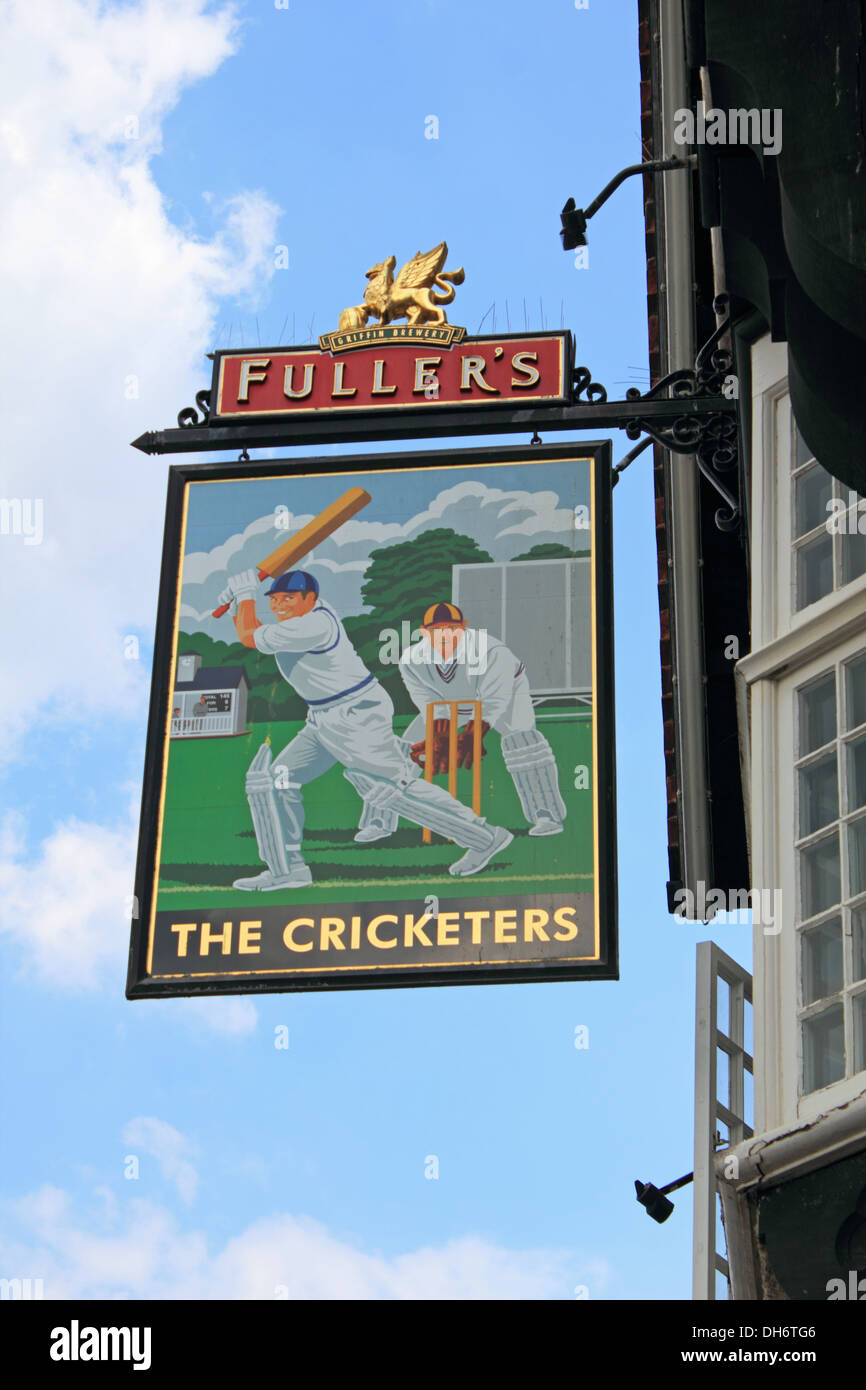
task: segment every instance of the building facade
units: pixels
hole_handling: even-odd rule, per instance
[[[866,502],[866,203],[861,172],[866,154],[860,77],[866,58],[861,5],[793,6],[774,0],[759,6],[713,0],[639,0],[644,160],[693,156],[691,167],[645,177],[651,380],[691,366],[714,333],[718,389],[739,396],[738,458],[731,469],[654,446],[665,749],[668,779],[669,901],[703,903],[714,889],[739,903],[748,890],[754,917],[754,1041],[747,1042],[755,1090],[737,1101],[751,1113],[707,1133],[723,1218],[729,1293],[733,1298],[816,1299],[866,1296]],[[706,1271],[713,1266],[704,1241],[694,1297],[718,1297]],[[714,1024],[710,1045],[731,1055],[726,1033]],[[696,1251],[703,1218],[696,1184]]]

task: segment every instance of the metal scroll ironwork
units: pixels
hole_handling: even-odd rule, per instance
[[[590,403],[600,402],[607,403],[607,390],[602,384],[592,381],[591,370],[584,366],[574,368],[573,376],[574,396],[575,402],[579,401],[581,395],[585,393],[586,400]]]
[[[196,393],[195,398],[197,409],[193,407],[187,407],[178,412],[177,421],[179,428],[190,428],[207,423],[210,406],[210,390],[203,389]]]
[[[629,439],[638,439],[643,432],[671,452],[694,455],[700,472],[726,504],[715,513],[716,526],[723,531],[734,531],[740,523],[741,509],[739,500],[718,476],[735,468],[738,461],[738,432],[736,413],[721,412],[675,417],[663,424],[637,416],[624,427]],[[693,369],[682,369],[668,374],[645,394],[633,387],[626,392],[627,399],[636,403],[665,398],[672,400],[694,397],[724,396],[727,381],[733,382],[731,352],[719,344],[730,328],[727,296],[719,295],[714,302],[714,310],[722,319],[715,331],[699,351]]]

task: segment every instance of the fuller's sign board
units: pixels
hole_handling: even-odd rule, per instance
[[[211,993],[617,977],[609,445],[591,443],[180,466],[171,468],[127,994],[134,998]]]
[[[567,404],[571,399],[572,361],[571,336],[568,332],[465,338],[465,331],[446,324],[411,328],[406,325],[323,335],[319,347],[214,352],[211,420],[220,424],[276,416],[307,417],[313,413],[399,411],[486,405]]]

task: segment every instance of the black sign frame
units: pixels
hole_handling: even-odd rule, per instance
[[[596,896],[599,958],[584,962],[545,960],[514,964],[415,966],[347,977],[345,973],[261,978],[253,973],[224,976],[154,978],[147,969],[153,915],[157,851],[170,701],[165,697],[172,675],[174,625],[180,575],[184,495],[188,482],[234,479],[245,473],[258,478],[379,471],[516,463],[527,459],[528,445],[339,456],[175,465],[169,471],[166,517],[150,703],[126,995],[131,999],[468,984],[517,983],[619,978],[618,950],[613,623],[612,488],[611,444],[607,441],[580,441],[530,446],[533,460],[589,460],[592,468],[594,505],[592,511],[596,621],[594,709],[596,771],[593,791],[597,843]]]

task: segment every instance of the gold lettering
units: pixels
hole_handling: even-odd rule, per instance
[[[378,948],[385,949],[397,946],[397,937],[387,940],[383,940],[378,937],[377,930],[380,923],[389,922],[397,925],[399,919],[395,916],[385,915],[380,915],[371,920],[367,928],[367,936],[372,945]]]
[[[494,917],[494,939],[496,943],[507,944],[516,942],[516,909],[495,910]],[[512,931],[512,935],[506,935],[507,929]]]
[[[300,390],[295,390],[293,384],[293,375],[296,364],[292,363],[285,367],[283,393],[288,398],[301,399],[311,395],[315,363],[309,362],[304,364],[303,384]]]
[[[266,370],[270,365],[270,358],[254,358],[252,359],[243,359],[241,363],[237,402],[245,402],[249,401],[249,383],[265,382],[266,378]]]
[[[468,918],[472,925],[471,942],[475,945],[481,944],[481,923],[482,919],[489,918],[491,913],[487,910],[475,910],[473,911],[466,911],[464,915]]]
[[[461,360],[461,377],[460,390],[470,390],[472,381],[483,391],[493,394],[499,394],[499,389],[487,384],[483,377],[483,373],[486,368],[486,360],[480,356],[463,356]]]
[[[308,927],[313,931],[315,925],[313,919],[293,919],[285,928],[283,934],[283,942],[288,949],[297,952],[304,952],[314,949],[312,940],[304,944],[295,943],[294,932],[297,927]]]
[[[383,379],[385,359],[376,359],[374,363],[373,385],[371,390],[371,394],[391,394],[395,393],[397,389],[396,385],[386,386],[383,383]]]
[[[512,369],[524,374],[524,378],[516,377],[511,378],[511,387],[524,388],[532,388],[540,379],[540,373],[535,366],[528,364],[538,362],[538,353],[522,351],[512,355]]]
[[[433,944],[424,931],[424,925],[429,919],[429,914],[425,913],[416,921],[411,913],[404,916],[404,947],[409,948],[417,941],[423,945],[428,946]]]
[[[554,933],[554,939],[565,941],[572,940],[578,936],[578,925],[575,921],[562,920],[569,916],[573,917],[577,909],[567,906],[555,909],[554,920],[557,925],[566,929],[564,934],[558,931]]]
[[[320,949],[325,950],[332,946],[336,949],[345,950],[345,944],[342,939],[345,928],[345,923],[342,918],[334,917],[332,918],[323,918],[320,925],[321,929],[320,936]]]
[[[184,957],[187,955],[189,934],[197,929],[197,923],[171,924],[171,931],[178,933],[178,946],[177,953],[178,957]]]
[[[354,396],[357,392],[357,388],[351,387],[344,387],[343,380],[345,369],[345,362],[339,361],[334,364],[334,381],[331,393],[332,397],[345,396]]]
[[[437,946],[460,945],[459,933],[460,917],[459,912],[439,913],[437,920]]]
[[[415,380],[413,388],[413,394],[424,394],[427,389],[436,385],[435,368],[439,366],[442,360],[441,356],[434,357],[421,357],[415,359]]]
[[[223,932],[213,932],[209,922],[202,923],[200,941],[200,956],[208,955],[211,944],[219,944],[223,955],[229,954],[231,947],[232,923],[228,921],[223,923]]]
[[[539,940],[548,941],[550,938],[543,928],[549,921],[549,913],[543,909],[526,909],[524,915],[524,941],[530,942],[536,935]]]
[[[239,925],[238,954],[255,954],[260,952],[261,920],[241,921]]]

